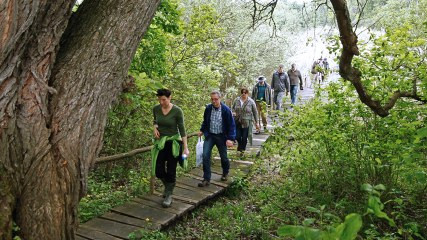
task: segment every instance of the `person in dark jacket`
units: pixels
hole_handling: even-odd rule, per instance
[[[277,110],[281,110],[282,100],[286,93],[286,97],[287,96],[289,92],[289,78],[287,74],[284,69],[284,65],[280,63],[278,70],[273,74],[272,78],[272,82],[271,86],[274,91],[274,102],[276,106],[275,109]]]
[[[298,86],[299,85],[300,86],[300,90],[303,90],[303,83],[302,76],[299,70],[296,69],[296,65],[294,62],[291,66],[291,68],[287,73],[289,77],[290,82],[290,86],[291,104],[294,105],[295,105],[297,96]]]
[[[203,134],[205,137],[203,148],[203,181],[197,185],[200,187],[204,187],[210,185],[211,175],[211,153],[214,145],[216,145],[220,155],[221,161],[221,166],[223,171],[221,179],[223,181],[227,181],[227,176],[229,172],[230,164],[227,155],[227,147],[232,147],[236,136],[236,126],[230,108],[221,102],[221,93],[218,91],[213,91],[210,95],[212,104],[209,104],[204,111],[203,121],[198,135],[200,138]]]

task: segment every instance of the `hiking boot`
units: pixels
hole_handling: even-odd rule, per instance
[[[221,177],[221,181],[227,181],[228,180],[227,175],[229,174],[223,174]]]
[[[207,180],[203,180],[202,182],[198,183],[198,187],[204,187],[209,186],[210,182]]]
[[[239,151],[239,157],[243,157],[245,152],[243,151]]]
[[[165,190],[166,188],[166,195],[163,202],[162,201],[162,205],[165,209],[166,208],[170,207],[173,201],[172,196],[175,185],[175,183],[166,183]]]

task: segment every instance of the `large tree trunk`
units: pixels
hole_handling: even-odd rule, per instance
[[[0,2],[0,201],[0,239],[10,239],[13,219],[22,230],[18,233],[25,239],[74,239],[74,230],[78,223],[77,214],[78,201],[86,191],[87,174],[102,145],[102,139],[107,113],[112,101],[121,90],[121,84],[126,77],[128,68],[137,46],[155,13],[159,0],[88,0],[83,3],[75,15],[70,18],[74,0],[42,1],[8,0]]]

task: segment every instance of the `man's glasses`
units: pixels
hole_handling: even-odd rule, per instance
[[[242,92],[242,94],[248,94],[248,92]]]

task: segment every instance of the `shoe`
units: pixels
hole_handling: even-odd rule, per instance
[[[207,180],[203,180],[202,182],[198,183],[198,187],[204,187],[209,186],[210,182]]]
[[[244,156],[244,151],[242,150],[243,151],[239,151],[239,156],[242,157]]]
[[[228,180],[227,175],[228,174],[223,174],[221,177],[221,181],[227,181]]]

